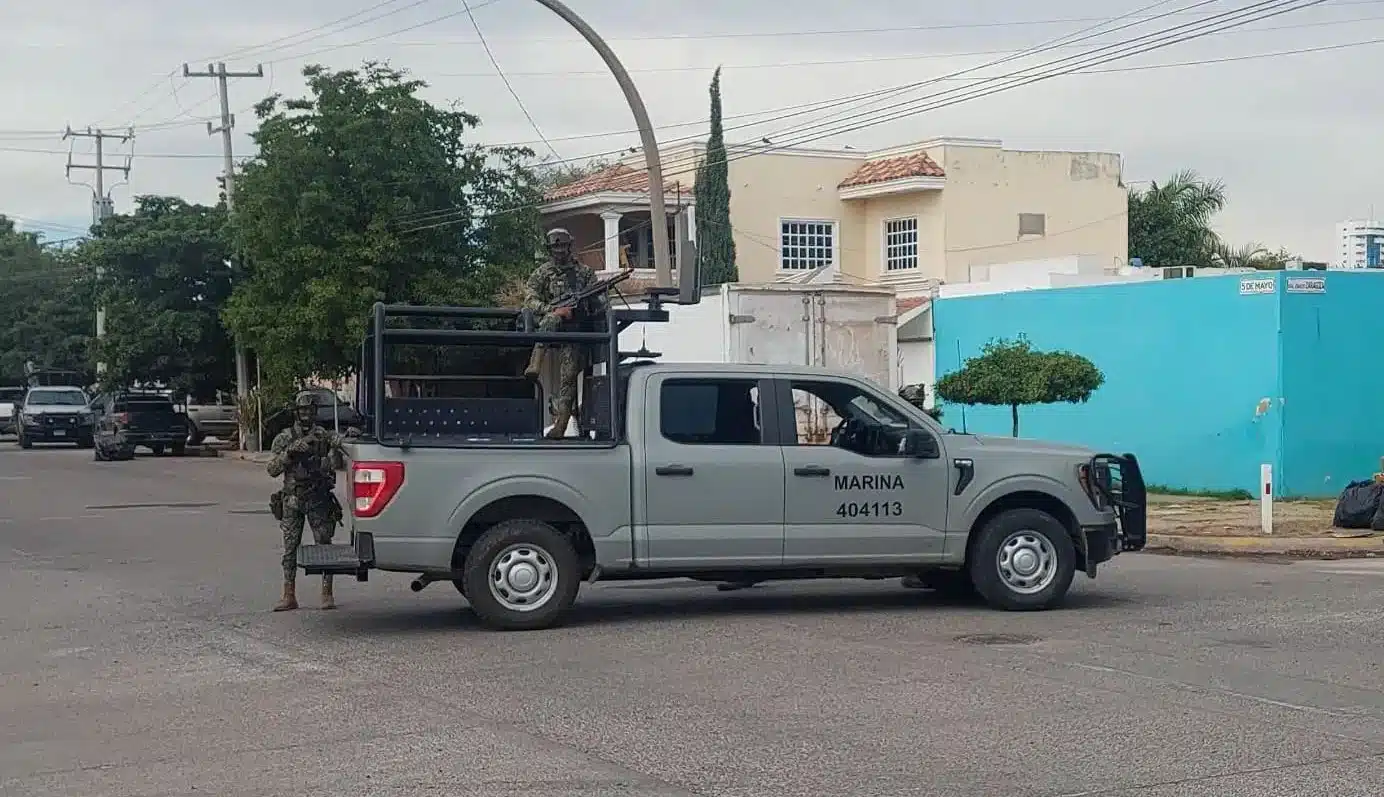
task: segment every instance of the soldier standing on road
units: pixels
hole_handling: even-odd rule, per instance
[[[305,523],[310,526],[316,544],[331,544],[336,527],[342,518],[342,509],[335,495],[336,470],[344,466],[344,455],[340,437],[317,424],[317,404],[315,393],[303,392],[294,402],[295,424],[276,435],[271,446],[272,456],[267,466],[270,477],[283,477],[283,487],[271,497],[271,509],[280,523],[284,547],[282,562],[284,579],[282,598],[273,611],[298,609],[296,596],[297,550],[301,543]],[[323,609],[335,609],[332,575],[323,575],[321,603]]]
[[[540,265],[528,278],[524,307],[534,312],[538,319],[538,329],[542,331],[557,331],[564,323],[574,319],[575,308],[567,307],[553,309],[552,304],[567,295],[586,288],[596,281],[594,271],[573,258],[573,238],[566,229],[557,228],[547,232],[546,243],[550,260]],[[576,402],[578,387],[577,383],[584,366],[585,352],[581,346],[558,345],[559,377],[554,396],[554,424],[547,437],[557,439],[565,436]],[[546,353],[546,344],[536,344],[525,374],[528,379],[537,379]]]

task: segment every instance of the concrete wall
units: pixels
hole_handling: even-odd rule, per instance
[[[1380,364],[1377,320],[1384,305],[1384,273],[1334,272],[1287,272],[1280,278],[1283,439],[1282,464],[1278,479],[1281,494],[1336,496],[1349,481],[1366,478],[1379,468],[1380,457],[1384,454],[1384,371]],[[1324,293],[1300,293],[1304,287],[1316,288],[1314,283],[1301,284],[1300,279],[1324,280]]]
[[[934,303],[937,374],[951,373],[991,339],[1026,334],[1037,348],[1070,350],[1088,357],[1104,372],[1106,382],[1087,404],[1021,407],[1021,436],[1078,443],[1114,453],[1135,452],[1142,460],[1149,483],[1197,489],[1256,489],[1260,463],[1278,459],[1281,414],[1278,410],[1278,306],[1274,295],[1240,295],[1240,278],[1232,277],[1162,281],[1025,291],[941,299]],[[946,425],[975,433],[1009,435],[1009,408],[961,407],[944,403]],[[1262,415],[1256,411],[1267,397],[1270,410]]]
[[[1111,266],[1127,257],[1127,189],[1120,184],[1121,156],[1111,153],[1023,151],[1005,150],[999,147],[945,145],[939,156],[929,151],[946,173],[944,196],[946,265],[942,278],[949,282],[969,282],[971,266],[1072,255],[1095,255]],[[1018,238],[1018,216],[1022,213],[1043,213],[1046,218],[1045,236]]]

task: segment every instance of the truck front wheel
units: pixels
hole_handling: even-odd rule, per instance
[[[580,559],[571,541],[549,524],[534,519],[513,519],[498,523],[484,532],[469,549],[463,569],[463,593],[484,625],[497,630],[534,630],[557,625],[575,600],[580,584]]]
[[[1023,508],[1004,511],[988,521],[980,530],[968,567],[975,589],[992,607],[1010,611],[1047,609],[1058,605],[1066,595],[1074,578],[1076,553],[1071,537],[1064,525],[1050,514],[1037,509]]]

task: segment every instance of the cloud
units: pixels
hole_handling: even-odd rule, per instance
[[[218,54],[235,70],[263,62],[272,77],[232,81],[232,107],[238,111],[237,153],[251,153],[249,107],[269,90],[298,95],[303,57],[343,69],[375,57],[409,69],[432,84],[427,96],[438,101],[458,100],[484,120],[479,134],[487,143],[532,142],[539,138],[499,79],[455,0],[336,3],[245,0],[233,9],[158,2],[75,0],[63,5],[15,0],[0,38],[0,99],[8,110],[0,135],[0,212],[81,225],[89,215],[89,190],[69,186],[62,174],[67,155],[7,151],[19,149],[68,150],[56,134],[64,125],[169,123],[140,131],[129,185],[115,191],[117,207],[128,208],[130,193],[177,193],[202,202],[214,200],[221,145],[199,121],[218,112],[211,80],[180,77],[185,60],[198,69]],[[1186,167],[1226,181],[1231,203],[1217,225],[1233,242],[1256,241],[1324,258],[1331,251],[1334,222],[1370,213],[1376,186],[1384,183],[1384,161],[1369,157],[1383,113],[1369,100],[1384,62],[1384,46],[1363,46],[1326,53],[1058,78],[855,131],[834,123],[795,139],[831,132],[815,144],[871,148],[947,134],[1001,138],[1011,147],[1121,151],[1129,180],[1159,179]],[[725,113],[733,116],[923,81],[1002,56],[988,53],[1032,46],[1129,10],[1090,0],[1069,0],[1040,6],[1008,0],[958,6],[942,15],[914,2],[883,0],[853,6],[825,0],[800,0],[786,17],[779,6],[723,0],[678,4],[609,0],[570,0],[608,38],[635,78],[658,126],[704,120],[711,69],[724,63]],[[626,104],[598,57],[568,26],[536,2],[498,0],[474,12],[498,60],[554,149],[569,158],[627,147],[637,142]],[[1338,1],[1257,24],[1258,31],[1223,34],[1102,67],[1109,69],[1228,57],[1384,38],[1384,17],[1375,3]],[[789,138],[793,127],[822,121],[825,111],[730,131],[731,139]],[[704,34],[782,32],[787,28],[838,31],[887,27],[887,32],[709,38]],[[664,141],[701,133],[695,124],[660,130]],[[297,33],[377,5],[349,22],[295,37]],[[1011,69],[1080,52],[1071,48],[1008,65]],[[960,86],[951,82],[918,89],[903,100]],[[450,14],[451,18],[408,31],[402,29]],[[1153,29],[1114,34],[1097,45]]]

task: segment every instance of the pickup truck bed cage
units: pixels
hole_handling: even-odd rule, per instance
[[[605,308],[604,315],[584,325],[592,328],[572,331],[539,331],[532,311],[506,308],[439,306],[376,303],[373,307],[361,352],[360,379],[357,386],[357,409],[366,417],[366,435],[386,446],[474,447],[479,446],[613,444],[613,439],[596,441],[581,439],[548,442],[541,436],[545,410],[541,386],[528,398],[496,397],[420,397],[387,395],[386,384],[392,380],[418,379],[418,375],[389,372],[390,352],[398,346],[524,348],[539,344],[584,344],[592,354],[588,363],[617,364],[628,357],[651,357],[649,352],[620,352],[619,333],[634,323],[667,321],[670,315],[661,305],[661,291],[654,289],[645,308]],[[620,429],[619,379],[590,380],[610,396],[602,396],[595,404],[613,416],[597,425],[602,430]],[[464,382],[466,375],[438,374],[425,378]],[[476,380],[495,379],[496,374],[474,374]]]

